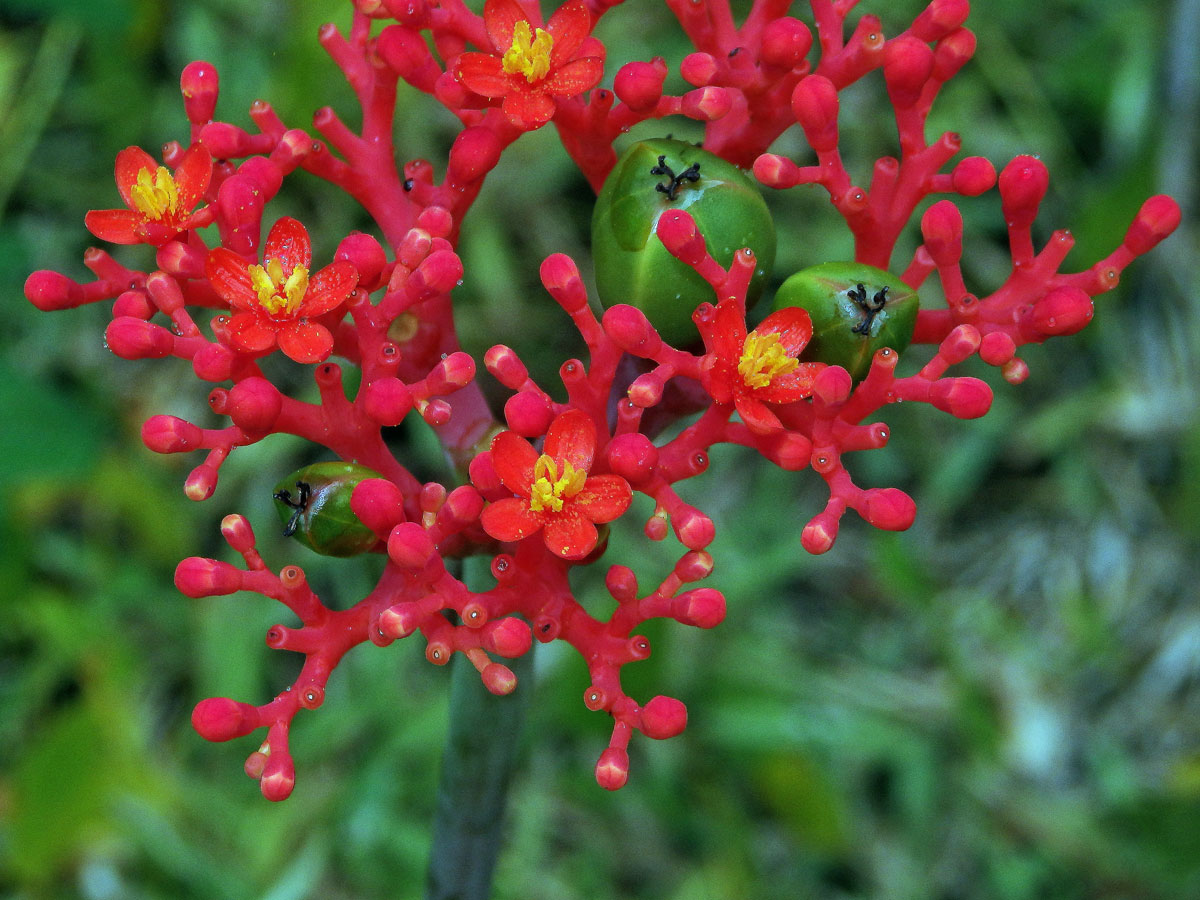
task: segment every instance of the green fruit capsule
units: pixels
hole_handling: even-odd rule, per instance
[[[285,527],[283,535],[294,537],[303,544],[319,554],[337,557],[349,557],[368,551],[378,543],[376,535],[361,522],[351,509],[351,496],[356,485],[365,479],[383,477],[375,471],[359,464],[331,461],[312,464],[300,469],[278,484],[273,495],[280,518]]]
[[[883,270],[865,264],[829,261],[803,270],[786,279],[776,293],[774,307],[778,309],[789,306],[801,307],[809,313],[813,326],[813,335],[801,356],[801,360],[822,362],[846,368],[856,383],[866,377],[876,350],[887,347],[899,354],[906,349],[913,335],[919,304],[918,293],[897,277]]]
[[[727,269],[736,251],[749,246],[757,259],[746,303],[751,304],[758,298],[774,263],[776,238],[772,217],[755,183],[744,171],[713,154],[686,142],[664,138],[635,143],[621,156],[599,193],[592,218],[592,247],[598,295],[604,307],[625,303],[641,308],[666,342],[679,346],[697,342],[698,335],[690,316],[699,303],[714,300],[712,288],[690,267],[673,257],[655,236],[658,219],[667,209],[687,210],[704,236],[709,253]]]

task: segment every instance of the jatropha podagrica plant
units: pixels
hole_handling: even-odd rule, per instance
[[[544,12],[531,0],[487,0],[479,16],[455,0],[356,0],[349,34],[325,25],[318,39],[353,87],[362,109],[362,131],[354,132],[328,107],[316,112],[311,132],[286,125],[265,101],[250,107],[251,130],[217,119],[218,73],[205,61],[188,64],[180,79],[189,135],[164,145],[161,162],[135,146],[116,154],[116,184],[124,208],[90,211],[84,224],[103,243],[152,245],[155,263],[145,271],[126,268],[101,248],[85,253],[90,282],[39,270],[25,284],[28,300],[45,311],[113,300],[106,345],[119,357],[185,359],[208,391],[212,422],[153,415],[141,436],[153,452],[201,454],[183,489],[196,502],[212,497],[222,465],[235,448],[291,433],[326,448],[329,463],[278,475],[281,518],[309,549],[332,555],[382,553],[386,562],[375,589],[348,608],[331,609],[309,588],[301,565],[267,568],[245,516],[227,515],[221,532],[243,565],[193,556],[180,562],[174,582],[190,598],[250,591],[282,602],[301,623],[268,630],[268,646],[304,654],[303,669],[290,687],[262,706],[225,697],[201,700],[191,718],[202,737],[219,742],[266,730],[245,766],[268,799],[283,800],[295,786],[287,735],[298,710],[321,706],[327,681],[345,652],[362,643],[419,642],[434,665],[464,654],[493,694],[520,689],[503,659],[528,654],[533,642],[568,641],[589,666],[584,703],[613,717],[612,735],[595,768],[599,785],[614,790],[627,782],[631,734],[667,739],[685,729],[686,706],[668,695],[640,701],[622,690],[621,668],[651,653],[638,627],[653,616],[710,629],[725,617],[726,597],[702,583],[714,570],[712,519],[677,494],[676,483],[705,475],[714,444],[740,444],[786,470],[812,469],[828,486],[829,501],[796,527],[809,553],[829,551],[847,508],[880,529],[907,529],[916,504],[898,487],[856,485],[843,463],[846,454],[886,446],[890,429],[876,417],[890,403],[919,400],[962,420],[986,415],[993,396],[987,382],[951,370],[975,355],[1015,386],[1029,374],[1018,348],[1081,330],[1093,317],[1093,297],[1115,288],[1122,270],[1176,228],[1180,208],[1166,195],[1147,199],[1113,253],[1078,273],[1059,271],[1073,238],[1063,229],[1037,248],[1031,232],[1049,177],[1041,160],[1021,155],[997,170],[983,157],[959,158],[960,136],[926,134],[927,115],[941,88],[975,52],[966,0],[933,0],[902,33],[886,37],[876,16],[846,22],[857,0],[809,0],[808,23],[788,14],[790,0],[756,0],[739,27],[724,0],[666,0],[696,50],[675,62],[687,90],[665,94],[669,63],[658,57],[609,70],[593,27],[616,3],[574,0]],[[703,148],[671,159],[670,140],[632,149],[650,162],[607,193],[595,240],[623,247],[600,261],[619,295],[590,299],[576,261],[557,253],[540,262],[540,281],[586,343],[587,357],[561,363],[562,387],[534,382],[516,349],[495,345],[483,355],[484,376],[456,339],[453,298],[464,269],[456,250],[462,221],[486,178],[522,134],[549,125],[597,193],[619,161],[615,143],[633,124],[679,116],[703,123]],[[761,321],[747,320],[747,292],[776,239],[758,219],[745,240],[735,236],[757,185],[779,192],[819,184],[853,237],[853,260],[811,260]],[[314,259],[306,226],[270,210],[284,180],[302,172],[331,182],[362,204],[382,239],[358,231],[342,238],[332,259]],[[839,153],[839,91],[880,69],[899,135],[899,154],[876,161],[865,186],[855,184]],[[962,275],[963,221],[954,199],[997,189],[1013,263],[1007,280],[989,290],[967,285]],[[604,557],[608,524],[628,514],[635,492],[654,500],[645,538],[679,542],[679,560],[659,585],[639,585],[630,567]],[[450,111],[462,125],[445,161],[410,160],[391,138],[400,79]],[[382,431],[415,414],[432,426],[459,475],[455,483],[421,483],[389,449]],[[568,577],[574,566],[602,564],[615,606],[606,620],[592,615],[574,598]],[[265,376],[259,360],[277,352],[312,370],[320,401],[291,397]],[[474,554],[491,558],[491,587],[472,591],[447,568],[446,560]],[[809,147],[796,160],[767,152],[775,138],[798,124]],[[908,259],[895,259],[896,241],[921,206],[920,245]],[[511,392],[499,417],[486,404],[479,379],[493,377]],[[936,272],[946,305],[918,308],[917,291]],[[932,359],[897,373],[909,343],[933,345]],[[730,162],[750,186],[708,190]],[[683,284],[671,303],[652,291],[664,277]],[[362,372],[348,399],[346,367]]]

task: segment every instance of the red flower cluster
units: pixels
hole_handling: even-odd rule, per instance
[[[713,446],[738,443],[788,471],[810,468],[828,487],[828,502],[798,531],[807,551],[828,551],[848,509],[881,529],[909,528],[917,507],[898,487],[858,487],[844,465],[845,454],[885,447],[890,431],[876,416],[895,401],[916,401],[965,420],[988,413],[993,391],[983,380],[951,371],[974,355],[1015,384],[1028,372],[1018,347],[1080,330],[1093,316],[1092,298],[1116,286],[1122,270],[1175,229],[1181,210],[1168,196],[1148,199],[1112,253],[1081,272],[1060,271],[1073,239],[1063,230],[1036,249],[1032,228],[1049,181],[1041,161],[1021,156],[1001,168],[971,156],[951,165],[963,142],[956,133],[925,139],[930,109],[942,87],[975,51],[965,0],[932,0],[907,29],[890,39],[872,15],[847,28],[854,1],[812,3],[820,27],[817,53],[810,28],[773,3],[758,3],[740,28],[725,0],[669,3],[695,50],[675,63],[687,90],[672,95],[664,58],[626,63],[602,90],[604,48],[590,33],[600,15],[621,15],[632,5],[567,0],[542,28],[533,2],[487,0],[481,18],[459,2],[354,3],[351,31],[322,28],[321,42],[352,84],[363,111],[358,132],[325,108],[314,117],[315,135],[286,126],[266,102],[252,107],[253,131],[216,119],[217,71],[202,61],[187,66],[180,81],[191,133],[165,148],[165,167],[134,146],[117,156],[116,179],[126,210],[91,211],[86,226],[103,241],[154,244],[153,269],[130,269],[100,249],[87,252],[88,283],[46,270],[29,276],[25,295],[42,310],[113,300],[106,345],[120,358],[183,360],[201,381],[218,428],[157,414],[142,426],[144,444],[160,453],[205,453],[184,484],[190,499],[207,500],[232,449],[290,433],[369,473],[313,492],[338,498],[338,515],[325,518],[298,486],[287,507],[298,528],[319,523],[327,547],[341,526],[356,528],[365,551],[386,554],[377,586],[356,602],[327,605],[311,588],[300,565],[268,570],[247,519],[231,514],[221,527],[238,564],[193,556],[178,565],[175,584],[192,598],[251,590],[284,604],[300,625],[270,628],[268,646],[304,655],[294,684],[263,705],[213,697],[197,705],[192,724],[208,740],[228,740],[265,729],[245,765],[266,797],[283,800],[295,786],[288,736],[296,714],[324,703],[326,681],[346,652],[364,643],[423,642],[426,659],[440,666],[460,652],[495,694],[517,688],[514,672],[493,657],[520,657],[537,641],[565,640],[588,663],[587,707],[609,713],[613,729],[595,771],[606,789],[626,783],[632,733],[665,740],[684,729],[687,709],[671,697],[636,701],[622,686],[621,669],[651,653],[641,625],[652,617],[709,629],[724,619],[725,599],[717,589],[694,586],[713,572],[714,521],[682,497],[677,485],[707,472]],[[898,375],[896,349],[874,348],[866,375],[800,357],[814,351],[809,314],[787,307],[749,328],[744,313],[755,262],[749,250],[719,264],[687,211],[658,218],[656,239],[711,287],[692,316],[706,344],[699,353],[668,345],[641,309],[617,303],[597,321],[576,263],[559,253],[542,262],[541,282],[582,337],[589,358],[562,363],[562,391],[538,384],[512,348],[494,347],[483,357],[487,371],[511,392],[500,417],[487,402],[472,359],[458,349],[452,292],[464,273],[457,248],[463,217],[509,145],[549,120],[589,184],[599,188],[615,163],[614,142],[638,124],[683,115],[703,125],[705,150],[752,171],[770,188],[823,188],[853,240],[855,263],[895,271],[914,291],[936,272],[947,306],[919,310],[912,341],[932,348],[912,374]],[[277,219],[259,252],[264,214],[286,178],[302,169],[347,193],[373,218],[381,240],[356,231],[339,242],[335,261],[313,274],[309,232],[293,218]],[[635,491],[647,501],[646,538],[678,540],[679,558],[656,585],[642,587],[629,567],[613,559],[604,582],[615,604],[595,616],[574,597],[570,569],[602,558],[601,527],[630,511]],[[879,68],[895,111],[900,154],[873,162],[869,190],[855,186],[840,149],[840,91]],[[954,199],[998,189],[1013,273],[994,291],[968,290],[961,266],[964,226]],[[442,165],[418,159],[399,167],[391,136],[400,79],[448,109],[462,126]],[[443,483],[421,480],[394,454],[386,436],[413,411],[434,429],[453,470]],[[273,383],[256,358],[277,348],[296,362],[314,363],[315,400]],[[492,583],[468,587],[445,563],[471,553],[491,556]],[[908,260],[894,261],[898,238],[922,204],[921,243]],[[808,142],[799,162],[765,151],[793,125]],[[198,322],[195,313],[215,308],[232,314]]]

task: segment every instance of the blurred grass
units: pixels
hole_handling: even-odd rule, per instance
[[[1200,509],[1195,222],[1129,271],[1085,334],[1028,352],[1034,376],[1020,389],[1000,385],[989,417],[961,424],[923,407],[887,410],[892,445],[850,462],[858,478],[911,489],[922,512],[908,534],[879,534],[848,518],[835,551],[814,560],[798,549],[798,530],[824,499],[813,473],[785,474],[719,447],[708,476],[681,489],[718,519],[715,584],[730,598],[728,622],[711,634],[651,624],[654,657],[625,671],[635,697],[669,692],[689,703],[689,731],[661,745],[635,739],[630,786],[609,796],[591,778],[608,727],[579,702],[587,675],[579,658],[554,646],[540,648],[534,709],[495,894],[499,900],[791,900],[811,897],[933,900],[1184,899],[1200,896],[1200,622],[1196,586]],[[341,4],[1,1],[0,10],[0,385],[0,586],[0,898],[355,898],[420,896],[448,698],[448,678],[405,643],[351,654],[331,683],[326,705],[296,722],[297,794],[284,805],[268,805],[238,769],[250,744],[206,745],[188,727],[191,704],[213,693],[261,702],[289,682],[297,662],[263,648],[261,634],[281,614],[259,596],[184,601],[170,583],[179,557],[224,554],[216,523],[230,510],[270,523],[269,486],[303,458],[304,447],[283,440],[237,451],[209,504],[189,504],[179,486],[194,460],[153,457],[136,437],[145,416],[164,411],[208,423],[203,393],[183,366],[120,363],[102,349],[103,308],[42,316],[20,296],[25,274],[46,266],[81,275],[82,211],[115,202],[110,160],[123,145],[153,147],[183,134],[177,71],[194,56],[218,64],[228,120],[262,95],[296,125],[326,102],[355,119],[348,93],[312,38],[323,18],[348,19]],[[1196,3],[1129,4],[1112,0],[1018,0],[975,6],[980,53],[940,98],[932,128],[962,131],[965,151],[1003,162],[1017,153],[1040,153],[1053,179],[1039,228],[1072,227],[1079,268],[1110,250],[1146,194],[1167,189],[1195,208]],[[590,198],[546,131],[521,141],[488,183],[464,230],[463,343],[476,355],[496,340],[515,345],[547,383],[577,340],[536,282],[537,261],[558,250],[585,260]],[[848,241],[816,191],[771,195],[783,235],[778,273],[847,253]],[[846,97],[848,165],[865,182],[872,157],[894,151],[877,75]],[[981,293],[1003,280],[1006,261],[995,194],[962,202],[969,227],[967,281]],[[350,602],[373,584],[379,561],[312,561],[268,533],[260,536],[270,566],[300,561],[330,602]],[[324,185],[298,180],[279,208],[302,215],[327,246],[363,220]],[[671,21],[657,6],[629,6],[604,22],[615,62],[660,52],[677,64],[683,43],[665,50],[646,36]],[[453,136],[452,122],[413,103],[397,123],[402,154],[440,159]],[[615,531],[609,560],[629,562],[650,585],[673,563],[674,547],[647,546],[633,528]],[[922,3],[865,4],[894,34]],[[438,461],[418,428],[399,436],[432,476]],[[604,609],[600,572],[579,572],[580,599]],[[534,210],[538,229],[503,228]],[[791,133],[775,149],[800,153]]]

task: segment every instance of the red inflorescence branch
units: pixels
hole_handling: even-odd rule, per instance
[[[666,0],[694,50],[675,63],[688,90],[664,93],[671,66],[661,57],[626,63],[604,84],[606,49],[591,31],[615,2],[570,0],[544,14],[532,0],[486,0],[481,16],[450,0],[356,0],[348,33],[325,25],[318,39],[352,87],[362,112],[358,132],[328,107],[315,112],[312,133],[286,124],[265,101],[250,107],[250,129],[217,119],[218,76],[207,62],[191,63],[180,78],[189,140],[164,145],[161,164],[136,146],[119,152],[114,173],[123,208],[89,212],[84,223],[100,241],[153,246],[153,269],[130,270],[97,248],[83,258],[94,279],[84,284],[50,270],[30,275],[25,294],[42,311],[113,300],[106,345],[121,359],[185,359],[209,392],[210,423],[154,414],[143,425],[142,441],[156,453],[203,453],[183,487],[192,500],[208,500],[233,449],[284,434],[300,436],[350,464],[324,484],[305,474],[275,497],[293,511],[287,529],[320,553],[343,547],[341,530],[358,529],[354,547],[384,555],[384,571],[371,593],[343,610],[324,605],[296,564],[271,573],[244,516],[226,516],[221,531],[241,564],[192,556],[178,565],[175,585],[190,598],[250,591],[278,600],[299,623],[269,628],[267,646],[305,656],[295,683],[265,705],[213,697],[197,704],[192,722],[202,737],[221,742],[266,729],[245,767],[272,801],[288,797],[296,780],[287,737],[298,710],[318,707],[338,661],[352,646],[418,637],[436,666],[462,652],[496,695],[518,688],[507,664],[539,642],[567,641],[589,666],[584,704],[613,718],[613,730],[595,770],[601,786],[617,789],[628,779],[630,736],[672,737],[687,725],[684,703],[662,695],[641,703],[624,692],[620,669],[651,653],[640,626],[653,617],[709,629],[724,620],[726,600],[717,589],[696,586],[713,572],[713,519],[680,497],[677,483],[704,475],[715,444],[739,444],[789,472],[811,467],[827,484],[829,501],[797,530],[809,553],[829,551],[847,509],[882,530],[908,529],[917,505],[897,487],[859,487],[844,466],[846,454],[886,446],[891,431],[877,416],[890,403],[919,400],[963,420],[988,413],[993,388],[953,368],[976,355],[1015,384],[1028,374],[1018,347],[1080,330],[1093,316],[1092,298],[1116,286],[1121,271],[1179,225],[1180,208],[1165,195],[1146,200],[1116,251],[1079,274],[1059,272],[1073,239],[1060,230],[1039,250],[1031,232],[1049,177],[1041,161],[1023,155],[997,172],[985,158],[965,157],[944,172],[963,144],[958,134],[926,137],[928,114],[942,87],[975,53],[966,0],[933,0],[905,31],[888,39],[873,15],[846,22],[856,0],[810,0],[811,24],[789,15],[787,0],[757,0],[739,25],[724,0]],[[761,261],[749,247],[720,262],[696,218],[679,208],[658,217],[652,237],[708,287],[688,311],[700,340],[690,347],[669,344],[633,295],[597,316],[575,261],[556,253],[540,264],[542,285],[584,340],[588,356],[560,366],[565,402],[532,378],[516,349],[497,344],[483,356],[483,369],[512,393],[497,416],[485,401],[476,364],[457,344],[452,296],[464,273],[457,249],[462,219],[508,147],[525,133],[553,123],[566,152],[598,192],[618,160],[614,143],[636,123],[681,115],[705,123],[704,149],[752,172],[772,189],[821,184],[854,238],[856,264],[888,270],[897,239],[930,195],[976,196],[997,186],[1012,257],[1011,275],[990,294],[971,293],[962,274],[963,221],[952,199],[937,199],[918,219],[922,243],[891,285],[917,289],[936,271],[947,304],[914,313],[911,340],[933,346],[933,356],[911,375],[896,373],[903,346],[879,345],[856,372],[818,351],[811,310],[784,304],[758,323],[746,318]],[[644,535],[682,545],[675,567],[648,592],[619,561],[606,570],[612,610],[595,616],[576,600],[568,575],[605,555],[609,524],[629,513],[635,493],[654,501]],[[344,235],[331,259],[314,260],[304,224],[267,214],[284,181],[304,171],[326,180],[360,203],[383,237]],[[895,116],[899,156],[878,159],[863,188],[849,174],[840,139],[840,91],[878,68]],[[443,162],[406,158],[391,137],[400,80],[447,109],[462,125]],[[415,414],[433,428],[454,466],[445,483],[421,483],[386,445],[382,432]],[[289,396],[266,376],[258,361],[276,352],[312,369],[318,400]],[[871,297],[853,270],[842,296],[856,302],[863,335],[887,304],[887,287]],[[470,590],[445,563],[473,553],[491,556],[492,586]],[[816,158],[802,163],[766,152],[776,137],[797,124]],[[663,168],[673,181],[657,189],[670,194],[689,176]]]

